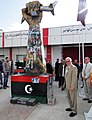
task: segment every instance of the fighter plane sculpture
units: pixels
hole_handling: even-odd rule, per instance
[[[42,12],[44,11],[51,12],[54,16],[54,8],[57,3],[57,2],[56,0],[53,4],[52,2],[49,6],[42,6],[42,4],[38,1],[32,1],[34,2],[30,2],[26,4],[26,8],[23,8],[22,10],[22,14],[23,16],[21,22],[22,23],[23,23],[25,19],[29,25],[30,26],[32,27],[33,26],[41,22],[42,16]]]
[[[45,69],[43,63],[42,51],[41,46],[42,45],[41,38],[40,29],[40,25],[42,18],[42,12],[45,11],[53,13],[51,14],[54,15],[54,8],[57,2],[58,1],[56,1],[48,6],[44,6],[38,1],[33,1],[31,2],[30,2],[26,4],[26,8],[23,8],[22,11],[22,18],[21,23],[23,23],[26,19],[26,23],[27,22],[29,26],[28,37],[27,53],[26,69],[27,72],[31,74],[41,74],[45,72]]]

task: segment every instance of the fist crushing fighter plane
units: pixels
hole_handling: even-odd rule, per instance
[[[34,26],[36,24],[41,22],[42,16],[42,12],[45,11],[53,13],[51,14],[54,15],[54,8],[57,3],[57,2],[56,0],[53,4],[52,2],[49,6],[44,6],[38,1],[32,1],[34,2],[30,2],[26,4],[26,8],[23,8],[22,10],[22,14],[23,16],[21,22],[22,23],[23,23],[25,19],[29,25],[30,26]]]

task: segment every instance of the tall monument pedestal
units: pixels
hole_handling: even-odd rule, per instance
[[[53,82],[52,78],[53,76],[49,74],[46,74],[46,69],[45,65],[46,65],[42,47],[43,45],[41,39],[40,29],[40,25],[42,17],[42,12],[45,11],[50,11],[54,16],[54,8],[56,4],[56,2],[52,3],[48,6],[44,6],[38,1],[31,1],[33,2],[26,3],[26,7],[22,9],[22,18],[21,23],[22,23],[26,20],[29,26],[28,36],[27,53],[26,61],[25,72],[24,74],[16,74],[11,76],[11,94],[12,98],[11,103],[14,103],[14,101],[12,100],[19,101],[17,102],[22,104],[22,103],[26,104],[27,103],[25,98],[34,98],[39,102],[43,103],[47,103],[48,98],[54,97],[53,96]],[[18,98],[18,100],[15,99],[14,97]]]

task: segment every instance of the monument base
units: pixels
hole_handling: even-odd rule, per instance
[[[43,103],[47,103],[49,97],[50,99],[53,95],[53,75],[49,74],[45,74],[32,76],[24,74],[14,74],[16,75],[12,75],[11,78],[11,96],[12,100],[14,98],[16,103],[16,99],[14,97],[19,97],[18,100],[22,97],[23,98],[30,98],[37,99],[38,102]]]
[[[38,101],[37,100],[37,99],[30,98],[29,100],[29,98],[19,97],[13,97],[12,99],[11,97],[10,103],[15,104],[20,104],[29,106],[33,106],[36,105]]]

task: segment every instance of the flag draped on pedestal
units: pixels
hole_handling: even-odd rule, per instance
[[[87,7],[86,0],[79,0],[78,13],[77,17],[77,21],[81,21],[82,25],[85,26],[85,18],[88,11]]]

